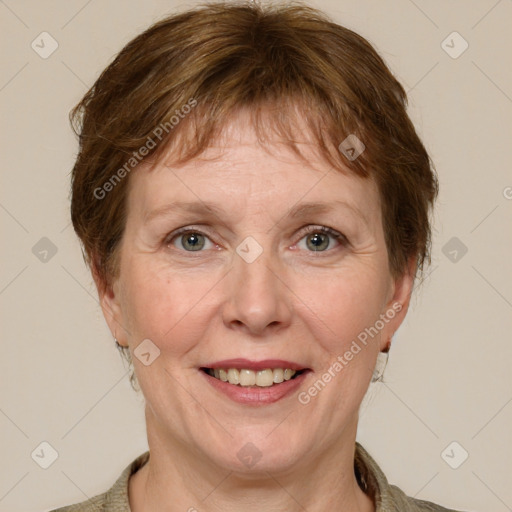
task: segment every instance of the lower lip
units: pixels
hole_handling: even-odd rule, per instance
[[[244,404],[255,405],[263,405],[276,402],[290,395],[300,387],[309,371],[305,371],[295,378],[284,382],[267,387],[262,387],[252,386],[246,387],[238,385],[234,385],[211,376],[201,370],[199,371],[215,389],[221,392],[233,401]]]

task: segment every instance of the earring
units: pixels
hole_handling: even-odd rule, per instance
[[[123,347],[118,341],[116,337],[116,335],[114,335],[114,340],[115,344],[118,349],[122,349]]]
[[[383,376],[388,360],[389,352],[379,352],[374,370],[371,381],[372,382],[382,381]]]

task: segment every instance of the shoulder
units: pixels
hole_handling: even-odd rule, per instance
[[[390,501],[390,508],[383,507],[383,511],[394,511],[421,512],[463,512],[452,509],[449,509],[437,504],[431,502],[420,500],[407,496],[404,492],[394,485],[389,485],[387,490],[389,495],[387,497]]]
[[[128,486],[130,477],[149,460],[149,450],[139,456],[126,467],[112,487],[104,493],[75,504],[55,509],[49,512],[126,512],[130,510],[128,495]]]
[[[356,474],[363,490],[372,497],[376,505],[376,512],[463,512],[449,509],[431,502],[416,499],[408,496],[400,489],[396,486],[390,484],[378,464],[360,444],[356,442],[355,458],[354,463]]]
[[[89,499],[85,501],[68,506],[63,507],[56,509],[50,512],[98,512],[106,510],[105,507],[106,502],[107,492]]]

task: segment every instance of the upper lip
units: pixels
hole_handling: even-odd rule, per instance
[[[253,361],[242,358],[237,358],[235,359],[228,359],[205,364],[203,368],[222,369],[227,369],[231,368],[238,369],[249,369],[255,371],[280,368],[284,369],[301,370],[307,369],[307,367],[298,363],[277,359],[269,359],[258,361]]]

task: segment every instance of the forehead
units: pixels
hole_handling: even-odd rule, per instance
[[[162,155],[158,162],[150,166],[143,164],[136,168],[131,177],[129,212],[136,212],[145,219],[155,211],[177,203],[186,203],[193,208],[195,202],[198,208],[207,203],[213,207],[217,205],[224,210],[239,212],[252,208],[252,212],[281,209],[283,213],[297,210],[304,202],[309,206],[301,212],[318,210],[328,203],[332,206],[351,208],[371,223],[380,219],[380,204],[378,190],[373,180],[359,177],[347,168],[343,172],[330,166],[320,155],[318,149],[306,135],[306,131],[298,132],[295,142],[305,159],[301,159],[283,140],[273,137],[263,141],[256,133],[246,115],[242,114],[234,118],[204,152],[197,157],[178,166],[172,161],[172,145]]]

